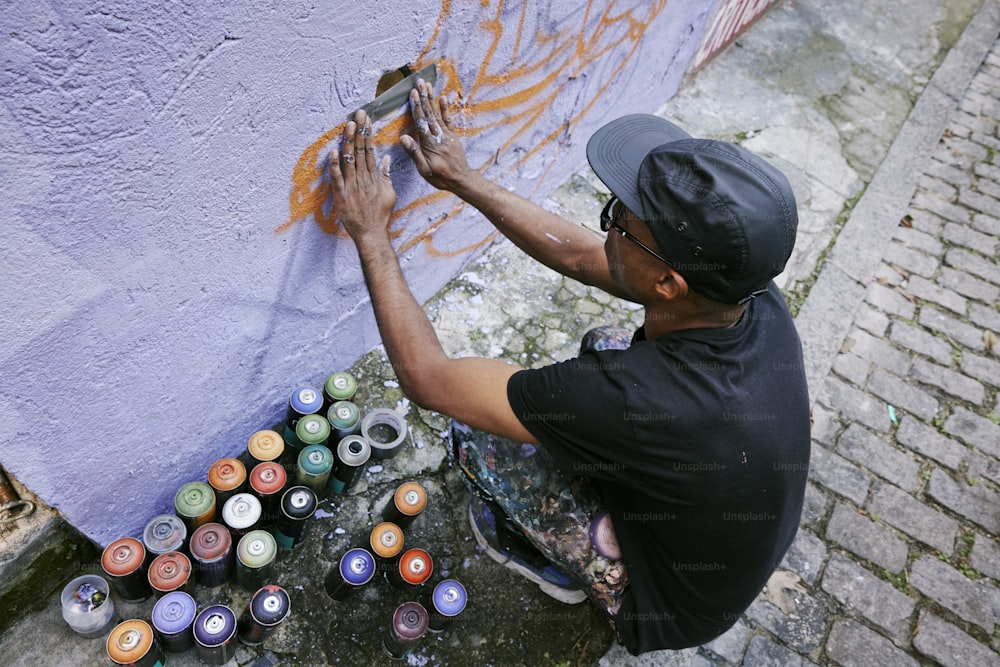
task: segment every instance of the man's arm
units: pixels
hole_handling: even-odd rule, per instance
[[[493,183],[469,167],[464,151],[454,129],[447,101],[443,96],[434,103],[430,84],[420,79],[410,96],[411,111],[418,131],[418,141],[405,135],[400,142],[412,158],[420,174],[433,186],[452,192],[479,210],[510,240],[532,257],[563,275],[596,287],[622,298],[629,299],[612,281],[608,268],[602,237],[587,229],[571,223],[524,198]]]
[[[384,157],[380,168],[376,163],[371,137],[371,126],[363,111],[359,111],[354,122],[348,122],[343,139],[343,160],[337,150],[331,152],[329,166],[334,206],[341,222],[356,244],[379,330],[388,356],[403,390],[410,399],[422,407],[449,415],[481,430],[522,442],[537,442],[513,412],[506,395],[507,380],[520,368],[499,361],[480,358],[450,359],[445,353],[428,319],[407,285],[389,237],[388,227],[395,200],[395,193],[388,175],[390,158]]]

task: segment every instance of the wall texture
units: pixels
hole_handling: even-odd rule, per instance
[[[241,451],[252,432],[281,418],[290,388],[349,365],[379,342],[353,245],[341,232],[330,209],[322,164],[349,113],[373,99],[379,76],[403,65],[439,64],[439,87],[465,103],[461,118],[469,160],[504,185],[538,201],[585,164],[584,147],[593,129],[622,113],[655,110],[674,93],[704,34],[715,3],[698,0],[525,0],[425,0],[315,3],[303,1],[99,2],[19,2],[0,15],[0,217],[3,221],[0,381],[0,463],[98,543],[139,532],[149,517],[169,507],[182,483],[203,477],[212,460]],[[376,125],[381,150],[392,150],[400,210],[392,226],[408,279],[421,300],[431,296],[494,237],[492,227],[474,212],[423,184],[396,143],[408,120],[403,109]]]

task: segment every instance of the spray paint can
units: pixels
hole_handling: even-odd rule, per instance
[[[173,551],[184,551],[188,533],[186,526],[180,518],[172,514],[162,514],[151,519],[144,528],[143,539],[147,554],[147,560],[155,559],[159,555]]]
[[[146,600],[152,595],[147,579],[146,556],[145,548],[139,540],[125,536],[112,542],[103,551],[101,561],[102,568],[114,590],[124,601],[135,602]]]
[[[293,391],[290,397],[282,434],[286,451],[291,448],[294,459],[302,445],[297,436],[297,424],[302,417],[319,412],[323,405],[323,398],[321,392],[310,386],[300,386]]]
[[[398,487],[384,509],[382,515],[384,520],[392,522],[404,530],[416,519],[425,508],[427,501],[427,494],[423,487],[417,482],[405,482]]]
[[[453,579],[445,579],[440,582],[431,590],[426,593],[422,601],[423,605],[429,614],[428,631],[437,633],[445,630],[464,609],[467,603],[467,591],[461,583]]]
[[[248,466],[251,470],[258,464],[268,462],[279,462],[285,448],[284,440],[278,432],[268,429],[263,429],[252,434],[247,444]]]
[[[228,527],[234,539],[238,539],[255,529],[258,525],[261,517],[261,505],[259,500],[253,495],[249,493],[240,493],[231,497],[223,507],[222,514],[223,523]]]
[[[305,486],[311,489],[318,495],[325,491],[334,461],[332,452],[325,445],[308,445],[301,450],[297,461],[296,484],[300,486]]]
[[[261,587],[252,597],[246,610],[239,621],[238,634],[240,641],[251,646],[262,644],[290,614],[290,599],[286,591],[279,586],[271,584]]]
[[[163,667],[166,659],[152,628],[147,622],[139,619],[131,619],[118,624],[111,632],[106,641],[106,651],[111,661],[117,665],[126,665],[130,667]]]
[[[407,434],[407,425],[403,417],[394,410],[382,408],[369,411],[362,420],[361,427],[361,435],[371,444],[372,454],[375,458],[385,459],[396,455]]]
[[[369,537],[369,542],[371,550],[381,568],[387,570],[395,563],[403,549],[404,539],[403,531],[396,524],[389,522],[383,522],[376,525],[372,530]]]
[[[150,586],[156,594],[160,596],[185,589],[190,579],[192,568],[191,560],[184,554],[178,551],[158,555],[149,566],[148,577]]]
[[[300,450],[310,445],[328,445],[331,429],[330,424],[326,417],[319,414],[307,415],[300,419],[296,427],[296,434],[300,444],[299,452]]]
[[[327,411],[332,404],[339,401],[346,401],[353,402],[356,395],[357,387],[357,382],[351,373],[344,372],[334,372],[327,377],[323,385],[324,402],[323,411]]]
[[[277,544],[273,535],[265,530],[254,530],[241,538],[237,546],[236,577],[239,584],[246,590],[254,591],[260,588],[271,576],[277,552]]]
[[[197,613],[197,606],[193,597],[186,592],[174,591],[163,596],[154,604],[151,614],[152,625],[165,651],[179,653],[192,648],[194,644],[193,629],[193,623]]]
[[[247,471],[245,465],[236,458],[223,458],[216,461],[210,466],[207,477],[209,485],[215,490],[217,507],[223,507],[229,498],[245,490],[247,478]]]
[[[206,587],[214,587],[223,584],[232,577],[234,567],[233,560],[232,538],[228,529],[222,524],[212,522],[200,526],[192,535],[189,547],[194,566],[195,580]]]
[[[413,548],[404,552],[395,565],[386,570],[386,579],[396,588],[405,589],[423,585],[431,576],[433,569],[433,563],[429,554],[423,549]]]
[[[310,488],[302,486],[294,486],[284,492],[280,505],[280,511],[274,532],[275,538],[279,548],[289,550],[293,548],[301,541],[306,522],[314,514],[317,504],[317,496]]]
[[[348,492],[354,484],[359,476],[364,465],[369,461],[371,454],[370,444],[363,437],[356,435],[352,435],[344,437],[337,446],[335,463],[328,482],[328,489],[334,493],[340,494]]]
[[[589,531],[590,540],[596,551],[605,558],[612,561],[621,560],[622,554],[610,515],[607,511],[600,511],[594,516]]]
[[[382,636],[383,649],[392,659],[402,660],[413,650],[427,631],[428,621],[428,614],[426,610],[419,602],[405,602],[397,607],[393,614],[391,622],[385,629]]]
[[[349,401],[337,401],[330,406],[326,413],[329,422],[333,431],[331,438],[331,443],[337,443],[346,436],[358,433],[360,429],[361,417],[360,411],[357,405]]]
[[[210,485],[204,482],[194,481],[183,485],[176,494],[174,502],[176,515],[183,521],[189,535],[193,533],[195,529],[204,524],[215,520],[216,508],[215,492]]]
[[[194,622],[193,632],[198,656],[203,663],[211,665],[223,665],[235,656],[237,644],[233,639],[236,633],[237,625],[236,617],[233,611],[226,605],[212,605],[204,609],[199,613]]]
[[[281,496],[287,482],[287,473],[282,466],[273,461],[260,463],[251,470],[249,481],[252,493],[257,497],[261,505],[261,526],[271,526],[276,520],[278,515]]]
[[[340,601],[347,598],[366,585],[373,579],[376,569],[374,556],[364,548],[351,548],[341,558],[337,567],[330,570],[324,580],[324,587],[328,596],[334,600]]]

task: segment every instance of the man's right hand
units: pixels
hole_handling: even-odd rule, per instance
[[[417,141],[407,135],[401,136],[401,145],[412,158],[419,173],[432,185],[440,189],[455,191],[471,173],[464,150],[454,129],[447,100],[442,96],[434,103],[432,86],[420,78],[410,94],[410,107],[417,133]]]

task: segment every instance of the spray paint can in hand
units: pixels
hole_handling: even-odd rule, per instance
[[[233,496],[245,490],[247,477],[247,471],[245,465],[236,458],[223,458],[216,461],[210,466],[207,477],[209,484],[215,492],[217,508],[224,507],[225,503]]]
[[[143,540],[147,553],[147,560],[151,560],[162,554],[174,551],[184,551],[188,533],[186,526],[180,518],[172,514],[163,514],[155,517],[148,522],[143,533]]]
[[[240,493],[231,497],[223,507],[222,514],[223,523],[229,528],[235,541],[255,529],[259,524],[261,516],[261,505],[257,497],[249,493]]]
[[[437,633],[445,630],[464,609],[467,603],[467,591],[461,583],[453,579],[445,579],[440,582],[431,590],[426,593],[422,601],[429,614],[428,631]]]
[[[350,491],[360,474],[365,464],[369,461],[371,454],[370,444],[363,437],[356,435],[351,435],[342,439],[337,447],[335,464],[328,481],[328,489],[334,493],[341,494]]]
[[[260,527],[272,526],[277,519],[281,495],[287,483],[287,473],[282,466],[274,462],[263,462],[253,468],[250,474],[250,485],[252,493],[257,497],[261,505],[261,514]]]
[[[193,597],[186,592],[174,591],[163,596],[154,604],[151,614],[152,625],[165,651],[179,653],[194,647],[193,623],[197,614],[197,605]]]
[[[122,622],[113,629],[106,642],[106,651],[111,661],[117,665],[125,665],[131,667],[160,667],[167,661],[151,626],[143,620],[137,619],[131,619]]]
[[[129,537],[117,539],[109,544],[103,551],[101,561],[102,567],[115,592],[125,601],[136,602],[148,599],[151,594],[147,576],[146,557],[145,548],[139,540]]]
[[[280,513],[274,531],[274,535],[279,548],[287,550],[293,549],[302,539],[304,529],[308,519],[313,516],[317,505],[317,498],[315,493],[309,488],[302,486],[296,486],[288,489],[284,492],[280,505]]]
[[[285,448],[284,440],[278,432],[268,429],[264,429],[253,433],[249,439],[247,447],[248,468],[252,469],[257,465],[267,462],[279,462]]]
[[[323,411],[326,412],[333,403],[340,401],[345,401],[352,402],[356,396],[357,386],[357,381],[350,373],[344,372],[334,372],[327,377],[323,385],[324,402]]]
[[[234,640],[237,628],[237,621],[234,613],[227,605],[212,605],[202,610],[195,619],[193,631],[199,659],[205,664],[214,665],[224,665],[236,654],[237,644]]]
[[[272,534],[263,530],[255,530],[242,537],[237,546],[236,577],[240,586],[249,591],[256,591],[271,578],[273,567],[277,552],[277,544]]]
[[[291,454],[290,458],[294,461],[302,445],[297,436],[297,425],[301,418],[320,411],[323,405],[323,398],[321,392],[310,386],[302,386],[295,389],[290,397],[284,423],[282,436],[284,441],[286,457]]]
[[[391,622],[385,629],[382,636],[383,640],[383,648],[388,655],[394,659],[402,660],[413,650],[427,631],[428,621],[428,614],[426,610],[420,603],[410,601],[399,605],[393,614]]]
[[[341,558],[337,566],[329,571],[324,580],[324,588],[327,594],[331,599],[339,601],[344,600],[369,583],[373,578],[376,572],[375,559],[370,552],[362,548],[354,548],[347,551]]]
[[[395,588],[406,589],[423,585],[431,576],[433,569],[433,564],[430,555],[423,549],[413,548],[404,552],[395,565],[386,570],[386,578]]]
[[[199,527],[192,535],[189,547],[193,561],[196,582],[208,587],[220,586],[232,577],[234,567],[233,562],[232,538],[230,532],[224,525],[212,522]]]
[[[172,592],[184,590],[189,582],[192,570],[192,564],[187,555],[177,551],[158,555],[149,566],[148,577],[150,586],[159,597]]]
[[[196,528],[206,523],[214,521],[217,507],[215,493],[211,486],[204,482],[197,481],[184,484],[176,493],[174,502],[176,515],[184,522],[188,535],[192,534]]]
[[[383,519],[394,523],[404,530],[420,515],[426,506],[427,500],[427,494],[423,487],[417,482],[407,482],[400,485],[390,499],[383,511]]]
[[[349,401],[337,401],[330,406],[326,413],[332,429],[331,444],[338,443],[346,436],[356,434],[360,431],[361,415],[358,406]]]
[[[240,641],[247,645],[254,646],[263,643],[290,614],[290,599],[286,591],[280,587],[272,584],[261,587],[252,597],[245,612],[239,621],[238,634]]]

